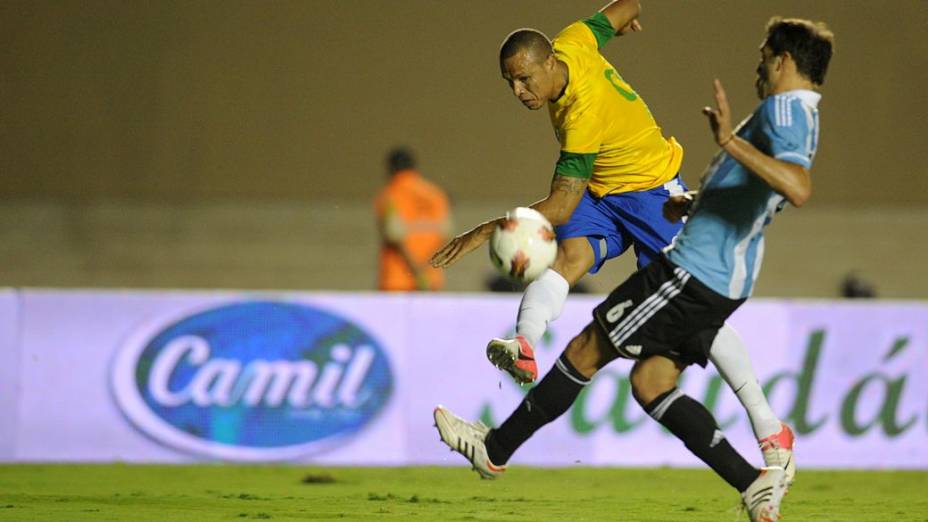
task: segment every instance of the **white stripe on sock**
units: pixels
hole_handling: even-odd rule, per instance
[[[590,382],[590,380],[581,380],[574,376],[566,367],[559,358],[556,361],[555,366],[565,375],[571,380],[577,384],[584,386],[588,385]]]
[[[648,414],[657,421],[660,421],[663,416],[672,404],[674,402],[685,394],[678,387],[673,392],[662,400],[655,409]]]

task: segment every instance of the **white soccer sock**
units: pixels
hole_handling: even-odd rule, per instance
[[[517,320],[516,334],[526,338],[534,348],[547,329],[547,324],[559,316],[567,297],[570,286],[566,279],[554,270],[549,268],[527,287],[522,299]]]
[[[723,378],[731,388],[747,411],[754,433],[758,440],[762,439],[779,432],[781,428],[779,419],[772,410],[754,373],[744,344],[740,336],[727,322],[719,331],[711,347],[709,358]]]

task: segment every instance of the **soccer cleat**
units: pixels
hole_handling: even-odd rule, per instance
[[[433,411],[434,420],[442,441],[454,451],[458,452],[470,461],[474,470],[484,479],[493,479],[505,472],[507,466],[496,466],[489,459],[484,441],[490,429],[481,422],[469,422],[457,416],[442,406],[437,406]]]
[[[780,518],[779,507],[787,488],[784,469],[778,466],[771,466],[761,468],[759,477],[742,493],[742,499],[749,516],[750,522],[775,522]]]
[[[494,338],[487,345],[486,354],[491,363],[510,374],[515,381],[520,384],[529,384],[537,380],[538,372],[533,350],[529,342],[522,336],[516,336],[515,339],[506,339]]]
[[[778,466],[784,468],[787,487],[792,486],[796,472],[796,466],[793,454],[794,438],[792,430],[785,424],[781,424],[781,431],[759,441],[760,448],[763,454],[764,461],[767,466]]]

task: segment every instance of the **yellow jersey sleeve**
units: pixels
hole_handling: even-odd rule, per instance
[[[585,21],[577,21],[564,29],[556,35],[555,40],[568,45],[575,45],[582,48],[586,48],[595,51],[601,46],[594,32]],[[605,18],[601,13],[597,13],[600,17]]]

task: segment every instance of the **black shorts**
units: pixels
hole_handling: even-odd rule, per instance
[[[718,331],[727,319],[746,299],[732,300],[713,291],[686,271],[670,262],[665,256],[661,256],[646,267],[636,272],[614,290],[593,312],[594,320],[622,357],[632,359],[644,359],[653,355],[663,355],[686,364],[706,365],[709,351]]]

